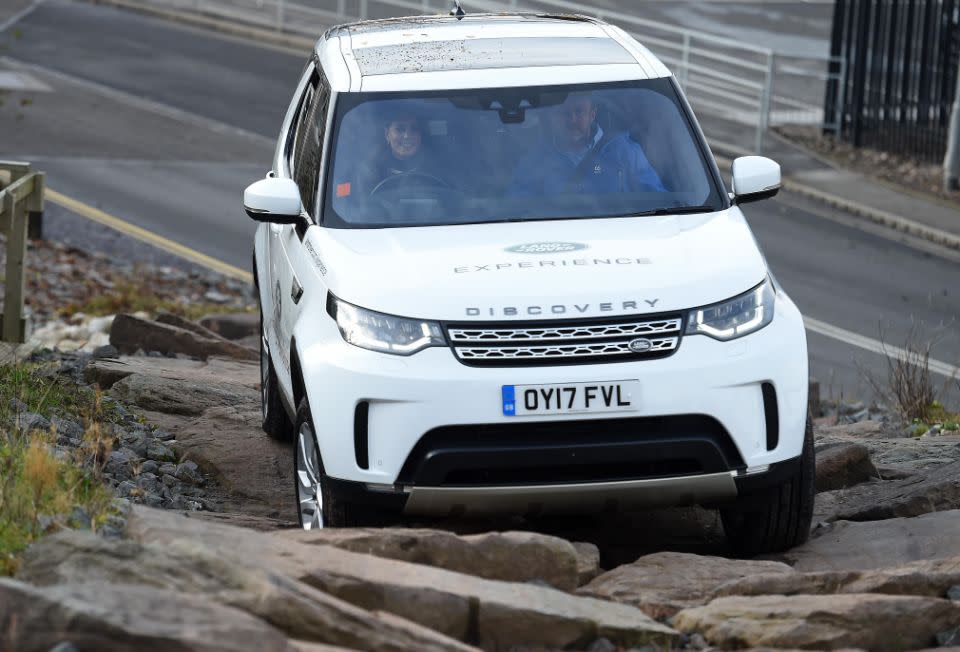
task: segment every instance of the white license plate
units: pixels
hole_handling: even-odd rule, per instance
[[[637,402],[639,398],[639,381],[634,380],[538,385],[502,385],[502,397],[503,415],[508,416],[526,416],[577,413],[592,413],[634,411],[638,409]]]

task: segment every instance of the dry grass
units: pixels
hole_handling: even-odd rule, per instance
[[[71,513],[76,506],[82,508],[91,519],[94,530],[111,515],[112,495],[93,471],[77,466],[72,459],[57,457],[50,446],[50,436],[38,433],[10,432],[0,438],[0,577],[16,571],[19,554],[33,541],[45,534],[71,525]]]
[[[24,402],[30,411],[46,415],[69,414],[80,416],[86,425],[82,443],[71,455],[56,453],[53,447],[56,437],[56,430],[27,432],[17,426],[0,433],[0,576],[15,573],[19,554],[33,541],[47,533],[71,526],[72,513],[77,506],[90,517],[94,530],[111,515],[112,495],[101,481],[100,470],[114,443],[101,424],[115,416],[104,404],[99,394],[51,374],[38,365],[4,364],[0,366],[0,412],[8,424],[16,416],[10,405],[13,398]]]
[[[141,284],[128,282],[119,283],[109,292],[100,293],[85,300],[69,303],[57,312],[63,317],[69,317],[77,313],[96,316],[110,315],[120,313],[146,312],[150,314],[158,314],[162,312],[169,312],[190,320],[196,320],[211,313],[249,312],[253,310],[253,306],[240,308],[234,305],[202,302],[193,302],[185,303],[156,292]]]

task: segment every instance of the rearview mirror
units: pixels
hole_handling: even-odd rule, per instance
[[[249,217],[256,221],[278,224],[297,224],[301,218],[301,202],[299,189],[295,182],[288,178],[266,178],[253,183],[244,190],[244,207]]]
[[[732,166],[732,189],[736,203],[741,204],[770,198],[776,195],[779,191],[781,183],[781,172],[779,164],[769,158],[758,156],[746,156],[735,159]]]

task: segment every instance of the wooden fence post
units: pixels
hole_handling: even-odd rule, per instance
[[[10,228],[7,233],[6,252],[6,270],[2,335],[4,341],[23,343],[25,339],[25,320],[23,316],[23,304],[25,287],[24,264],[26,253],[26,233],[27,229],[26,202],[16,203],[12,193],[7,193],[5,199],[5,212],[9,217]]]
[[[28,220],[27,237],[32,240],[43,240],[43,234],[42,224],[44,208],[45,173],[34,173],[34,190],[27,202],[26,207],[26,219]]]

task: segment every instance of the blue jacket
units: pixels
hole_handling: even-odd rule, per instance
[[[515,169],[509,192],[512,196],[542,196],[560,193],[598,194],[624,192],[662,192],[666,190],[659,177],[648,161],[640,145],[628,137],[624,132],[607,139],[602,137],[579,163],[558,150],[552,142],[545,143],[536,150],[523,157]]]

